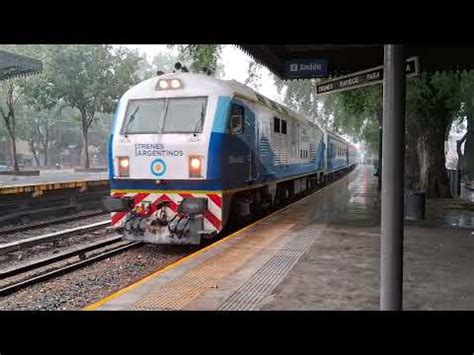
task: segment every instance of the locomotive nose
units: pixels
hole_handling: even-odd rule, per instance
[[[120,145],[116,145],[116,149],[114,161],[114,177],[120,179],[126,179],[169,180],[183,180],[196,179],[198,180],[206,178],[208,144],[198,135],[192,141],[189,136],[184,135],[162,134],[163,135],[153,137],[149,136],[129,136],[127,140],[123,139],[120,141]]]

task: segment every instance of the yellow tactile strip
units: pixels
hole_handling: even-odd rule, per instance
[[[221,252],[207,259],[201,264],[176,279],[170,281],[158,289],[144,297],[133,305],[132,309],[137,310],[176,310],[181,309],[197,297],[210,288],[218,287],[219,281],[233,272],[243,265],[263,248],[280,236],[294,225],[273,224],[261,228],[258,233],[245,236],[234,245]]]
[[[314,243],[321,233],[321,226],[312,224],[295,234],[291,240],[280,249],[260,268],[238,289],[229,297],[224,301],[218,309],[221,310],[257,310],[262,302],[279,283],[297,262],[300,258]]]

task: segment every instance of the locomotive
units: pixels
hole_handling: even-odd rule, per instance
[[[233,80],[221,80],[206,75],[190,73],[168,73],[146,80],[129,89],[119,101],[114,118],[109,144],[109,167],[111,195],[104,204],[111,213],[111,225],[123,233],[125,238],[159,244],[200,244],[203,239],[214,238],[232,219],[243,220],[330,181],[355,166],[354,147],[336,134],[324,130],[293,111],[261,95],[250,88]]]

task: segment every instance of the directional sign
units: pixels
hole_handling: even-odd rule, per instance
[[[378,84],[383,82],[383,66],[384,65],[358,72],[352,74],[318,83],[316,87],[317,95],[321,95],[338,92],[349,90],[371,85]],[[406,60],[406,74],[407,78],[417,76],[419,75],[419,61],[418,57],[413,57]]]
[[[328,77],[328,63],[327,59],[320,58],[318,59],[311,59],[291,60],[285,62],[285,73],[286,77],[291,78],[315,78]]]

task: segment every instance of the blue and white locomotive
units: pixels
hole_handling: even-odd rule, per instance
[[[142,82],[128,90],[119,101],[113,125],[109,149],[109,167],[112,198],[107,202],[112,214],[112,225],[123,230],[126,238],[161,244],[199,244],[202,238],[212,238],[222,230],[231,219],[242,220],[312,189],[351,168],[354,164],[349,158],[349,144],[337,135],[324,131],[296,113],[264,97],[248,87],[237,82],[220,80],[206,75],[186,73],[172,73],[158,76]]]

